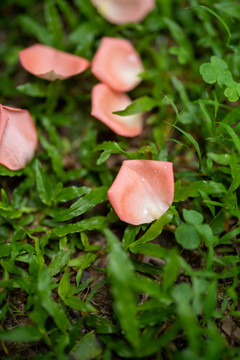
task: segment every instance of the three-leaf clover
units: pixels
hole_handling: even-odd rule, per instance
[[[228,67],[225,61],[221,59],[216,56],[211,56],[211,63],[205,63],[200,66],[200,73],[203,77],[204,81],[210,84],[218,83],[220,87],[226,86],[224,94],[228,99],[229,101],[234,102],[238,100],[240,95],[240,84],[234,81],[231,73],[228,69]]]

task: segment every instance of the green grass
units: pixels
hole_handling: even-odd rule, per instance
[[[67,360],[113,359],[220,360],[240,359],[239,255],[240,211],[238,207],[240,178],[239,100],[240,66],[240,6],[237,1],[207,0],[157,0],[157,7],[141,24],[112,25],[102,18],[88,0],[44,0],[2,0],[0,4],[1,67],[0,76],[0,104],[29,109],[37,126],[39,141],[38,152],[25,169],[14,172],[1,166],[0,239],[0,359]],[[145,67],[142,83],[129,94],[135,102],[124,112],[130,114],[147,111],[143,134],[135,139],[129,139],[118,136],[97,120],[90,117],[91,89],[97,82],[90,70],[64,81],[47,82],[27,73],[19,64],[18,52],[29,45],[40,42],[91,60],[103,36],[123,37],[130,40],[139,52]],[[166,214],[152,224],[140,226],[128,225],[120,221],[108,202],[106,193],[117,174],[123,159],[153,159],[173,162],[175,181],[174,203]]]

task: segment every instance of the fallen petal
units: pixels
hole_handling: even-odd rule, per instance
[[[138,76],[143,70],[143,66],[140,57],[132,45],[128,40],[108,37],[104,37],[101,41],[98,49],[92,61],[91,69],[96,78],[105,83],[115,91],[124,92],[130,91],[134,88],[141,82],[141,78]]]
[[[122,110],[126,108],[132,102],[130,98],[125,94],[116,92],[112,90],[104,84],[100,83],[93,87],[92,92],[92,108],[91,115],[100,120],[116,133],[123,136],[129,137],[133,137],[139,135],[142,131],[143,119],[143,115],[139,114],[128,116],[122,116],[113,114],[113,112]]]
[[[21,65],[28,71],[38,77],[51,81],[58,79],[63,80],[80,73],[86,70],[90,65],[89,61],[81,57],[61,51],[45,45],[39,44],[35,44],[19,52],[19,57]]]
[[[155,5],[155,0],[91,0],[93,4],[97,9],[102,16],[110,22],[114,24],[125,24],[131,22],[141,22],[148,13],[154,9]]]
[[[30,161],[34,155],[37,145],[37,134],[35,126],[30,114],[27,110],[18,109],[6,106],[0,105],[0,164],[5,166],[11,170],[18,170],[25,167],[26,163]]]
[[[138,225],[144,223],[149,223],[159,218],[166,212],[173,201],[174,193],[174,183],[172,163],[168,162],[149,160],[125,160],[116,178],[108,192],[108,198],[115,211],[121,220],[134,225]]]

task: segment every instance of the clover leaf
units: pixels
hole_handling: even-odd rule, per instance
[[[202,76],[205,82],[212,84],[216,82],[216,80],[219,84],[221,86],[227,82],[231,82],[232,78],[232,76],[225,61],[224,61],[216,56],[212,56],[211,58],[211,62],[209,63],[202,64],[200,67],[200,73]]]
[[[240,95],[240,84],[235,82],[234,81],[235,85],[234,83],[235,86],[231,87],[227,87],[224,92],[225,96],[228,97],[229,101],[234,102],[238,100]]]
[[[210,84],[213,84],[217,82],[220,87],[226,86],[224,94],[228,99],[229,101],[234,102],[238,100],[240,95],[240,84],[234,81],[231,73],[228,69],[228,67],[225,61],[221,59],[216,56],[212,56],[209,63],[205,63],[200,66],[200,73],[202,76],[204,81]]]

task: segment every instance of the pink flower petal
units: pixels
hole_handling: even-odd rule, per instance
[[[30,114],[27,110],[18,109],[0,105],[0,164],[5,166],[11,170],[18,170],[25,167],[26,163],[30,161],[34,155],[37,145],[37,134],[35,126]]]
[[[108,37],[104,37],[101,41],[100,45],[92,61],[92,65],[91,69],[93,74],[101,81],[105,83],[115,91],[126,92],[131,90],[137,86],[141,81],[141,79],[138,75],[143,71],[143,66],[140,57],[132,45],[128,40]]]
[[[120,219],[130,224],[137,225],[144,223],[149,223],[162,216],[168,209],[170,204],[172,204],[174,195],[174,183],[172,163],[159,161],[147,160],[127,160],[124,161],[116,178],[108,192],[108,196],[109,200]]]
[[[86,70],[90,65],[89,61],[81,57],[75,55],[60,51],[51,47],[45,45],[39,44],[35,44],[19,52],[19,58],[22,66],[28,71],[38,77],[48,80],[53,81],[57,79],[63,80],[70,77],[78,74]]]
[[[125,24],[131,22],[141,22],[148,13],[152,11],[155,6],[155,0],[91,0],[93,4],[97,9],[102,16],[110,22],[114,24]]]
[[[110,128],[116,133],[123,136],[132,137],[139,135],[142,131],[143,115],[139,114],[128,116],[122,116],[113,114],[113,112],[125,109],[132,102],[130,98],[125,94],[116,92],[112,90],[104,84],[100,83],[93,87],[92,92],[92,108],[91,115],[100,120]]]
[[[0,143],[1,143],[5,128],[7,124],[8,120],[8,118],[4,110],[2,105],[0,103]]]

